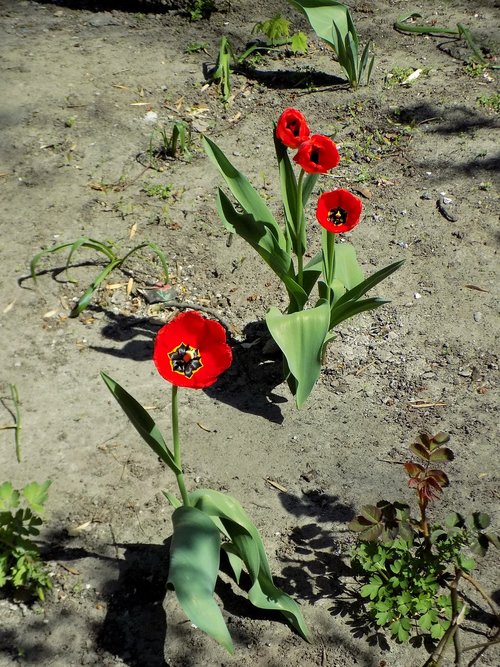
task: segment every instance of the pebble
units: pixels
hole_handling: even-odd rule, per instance
[[[482,314],[480,311],[476,311],[473,315],[473,319],[477,322],[481,322],[482,318]]]
[[[422,298],[422,295],[420,293],[416,292],[415,292],[413,296],[415,298],[413,299],[418,299]]]

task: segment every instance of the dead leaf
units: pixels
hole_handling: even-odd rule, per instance
[[[197,425],[203,430],[207,432],[212,432],[212,429],[209,428],[205,426],[200,422],[197,422]]]
[[[285,493],[287,492],[287,488],[275,481],[268,478],[265,478],[265,481],[273,487]]]
[[[137,222],[131,226],[129,234],[129,240],[132,240],[134,237],[137,231]]]
[[[478,286],[470,284],[465,284],[464,287],[469,289],[478,291],[480,292],[489,293],[489,290],[484,289]]]

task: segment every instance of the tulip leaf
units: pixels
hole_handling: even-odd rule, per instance
[[[376,272],[364,280],[359,281],[352,285],[341,299],[335,304],[339,306],[348,301],[356,301],[367,292],[378,284],[402,266],[404,259],[391,264]],[[344,244],[336,246],[336,254],[342,248],[347,244]]]
[[[300,12],[305,15],[314,31],[318,36],[332,46],[338,55],[339,51],[339,41],[344,42],[351,29],[352,21],[349,14],[348,9],[345,5],[334,0],[289,0],[287,1]],[[332,26],[335,25],[338,32],[339,38]]]
[[[364,276],[357,260],[355,248],[351,244],[345,243],[335,245],[334,264],[334,270],[333,274],[334,278],[344,285],[346,290],[350,290],[362,283]]]
[[[310,635],[299,606],[292,598],[274,585],[264,546],[258,530],[236,499],[220,492],[208,489],[199,489],[188,495],[191,503],[211,517],[220,521],[224,527],[224,534],[229,538],[230,542],[224,545],[237,581],[243,564],[248,571],[252,584],[248,594],[250,602],[256,607],[269,610],[280,611],[303,638],[310,642]]]
[[[296,255],[304,253],[305,244],[305,238],[297,239],[299,216],[303,216],[303,211],[298,211],[297,206],[297,182],[293,168],[291,164],[287,149],[274,133],[274,141],[280,179],[281,193],[285,215],[286,228],[291,247]],[[302,236],[305,237],[305,230]]]
[[[321,300],[317,306],[311,309],[283,315],[277,308],[272,307],[266,315],[266,323],[273,338],[284,354],[289,369],[296,381],[296,391],[295,396],[297,407],[301,407],[311,392],[320,375],[321,367],[321,351],[330,327],[330,307],[328,302]]]
[[[233,643],[219,607],[214,599],[214,591],[219,569],[220,555],[220,532],[211,519],[202,511],[194,507],[182,506],[174,511],[172,518],[174,529],[170,552],[170,564],[167,585],[169,589],[174,590],[181,607],[193,624],[224,646],[230,653],[234,652]]]
[[[240,213],[236,211],[232,203],[223,191],[219,189],[216,202],[219,215],[225,227],[231,226],[233,230],[251,245],[283,282],[292,300],[301,308],[307,300],[307,295],[296,281],[291,257],[282,247],[268,224],[255,218],[251,213]]]
[[[336,303],[331,310],[330,329],[333,328],[343,321],[352,317],[355,315],[366,311],[375,309],[390,301],[375,297],[357,301],[344,303],[340,305]]]
[[[280,247],[284,250],[286,249],[286,242],[282,231],[271,212],[262,198],[253,187],[245,176],[235,168],[216,144],[206,137],[203,137],[203,143],[205,151],[210,159],[219,169],[232,193],[245,212],[252,215],[256,220],[267,224],[268,229],[272,231]]]
[[[174,460],[173,454],[167,446],[161,433],[155,422],[149,414],[136,399],[131,396],[128,392],[109,376],[101,371],[101,376],[107,386],[131,422],[143,439],[163,462],[166,463],[175,474],[183,472],[177,465]]]

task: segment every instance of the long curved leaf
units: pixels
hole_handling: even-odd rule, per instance
[[[220,492],[208,489],[201,489],[189,494],[190,502],[208,515],[219,520],[224,526],[224,534],[232,541],[223,545],[227,553],[238,581],[243,563],[251,578],[252,585],[248,593],[249,599],[253,605],[259,608],[281,612],[289,622],[305,640],[310,641],[310,634],[299,606],[292,598],[274,585],[263,542],[257,529],[237,500]]]
[[[332,308],[329,329],[333,328],[343,321],[352,317],[355,315],[366,311],[375,309],[389,302],[388,300],[385,300],[378,297],[374,297],[359,301],[350,301],[337,305]]]
[[[276,238],[280,247],[286,250],[286,241],[283,233],[270,210],[262,198],[253,187],[245,176],[234,167],[217,145],[206,137],[203,137],[203,143],[205,151],[210,159],[218,168],[225,180],[232,193],[246,213],[253,215],[256,220],[266,223]]]
[[[356,301],[368,291],[390,275],[403,265],[405,260],[399,260],[381,269],[370,276],[362,282],[358,282],[351,286],[342,298],[337,302],[337,306],[343,305],[346,301]]]
[[[170,552],[170,562],[167,586],[176,593],[179,603],[192,623],[224,646],[230,653],[234,652],[233,643],[219,607],[214,599],[214,591],[219,569],[220,555],[220,532],[211,519],[202,511],[194,507],[182,506],[174,511],[172,518],[174,529]]]
[[[335,50],[337,54],[339,49],[337,36],[332,28],[334,23],[337,27],[343,42],[349,32],[350,26],[348,19],[348,9],[345,5],[334,0],[289,0],[287,1],[300,12],[305,15],[314,31],[319,37],[331,45]]]
[[[105,373],[101,371],[101,376],[106,385],[136,429],[143,439],[160,458],[165,463],[166,463],[175,474],[180,474],[182,471],[177,465],[174,460],[173,454],[167,446],[159,429],[155,422],[149,414],[136,399],[131,396],[128,392],[115,381]]]
[[[325,301],[320,301],[318,305],[314,308],[288,314],[283,314],[273,306],[266,315],[266,323],[273,338],[284,354],[290,371],[297,383],[295,396],[297,407],[301,407],[311,392],[320,374],[321,368],[321,351],[330,326],[330,305]]]
[[[252,246],[282,281],[294,301],[302,308],[307,299],[306,293],[295,280],[295,276],[292,258],[279,243],[268,224],[262,221],[256,220],[252,214],[237,212],[232,203],[224,192],[219,188],[216,203],[218,213],[225,227],[231,226],[234,231]]]

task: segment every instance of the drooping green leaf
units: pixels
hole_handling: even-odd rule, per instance
[[[44,511],[44,505],[48,496],[48,490],[51,484],[51,480],[47,480],[41,484],[34,482],[29,483],[23,488],[22,493],[27,503],[34,512],[41,515]]]
[[[182,502],[173,494],[170,492],[163,490],[162,493],[173,508],[176,509],[182,506]]]
[[[273,306],[266,315],[266,323],[273,338],[285,356],[288,367],[296,382],[296,392],[295,396],[297,407],[301,407],[311,392],[321,372],[321,354],[324,342],[329,330],[330,318],[330,307],[326,301],[320,301],[316,308],[288,314],[283,314]]]
[[[175,510],[172,518],[174,529],[171,546],[169,573],[167,586],[176,593],[179,603],[192,623],[224,646],[231,653],[235,652],[232,641],[220,609],[213,597],[219,568],[220,556],[220,532],[211,519],[202,511],[194,507],[183,506]]]
[[[106,278],[117,266],[121,264],[121,260],[118,259],[111,262],[100,272],[85,291],[69,314],[69,317],[74,318],[84,311],[90,302],[94,293]]]
[[[251,213],[238,213],[229,199],[223,191],[219,189],[216,202],[219,215],[224,225],[228,226],[250,244],[283,282],[291,298],[297,305],[298,309],[302,308],[307,300],[307,296],[296,280],[291,256],[281,246],[268,224],[256,219]]]
[[[263,542],[257,529],[237,500],[225,494],[209,489],[199,489],[189,494],[189,501],[196,507],[204,512],[214,520],[223,524],[223,532],[230,541],[225,547],[237,579],[243,563],[249,574],[252,584],[248,594],[250,602],[259,608],[281,612],[289,622],[305,640],[310,641],[310,635],[299,606],[293,599],[274,585]]]
[[[314,31],[318,36],[332,46],[338,55],[339,41],[333,29],[333,24],[336,25],[343,41],[344,41],[349,31],[348,12],[348,8],[344,5],[334,0],[288,0],[298,11],[305,15]]]
[[[268,228],[272,231],[279,245],[282,249],[286,248],[285,239],[283,233],[271,212],[262,198],[253,187],[245,176],[235,168],[216,144],[206,137],[203,137],[203,144],[205,151],[212,162],[216,165],[234,196],[245,212],[250,214],[257,220],[268,224]]]
[[[164,463],[166,463],[176,475],[182,472],[175,462],[173,454],[167,446],[159,429],[155,422],[149,414],[136,399],[131,396],[128,392],[109,376],[101,371],[101,376],[107,386],[131,422],[143,439]]]

